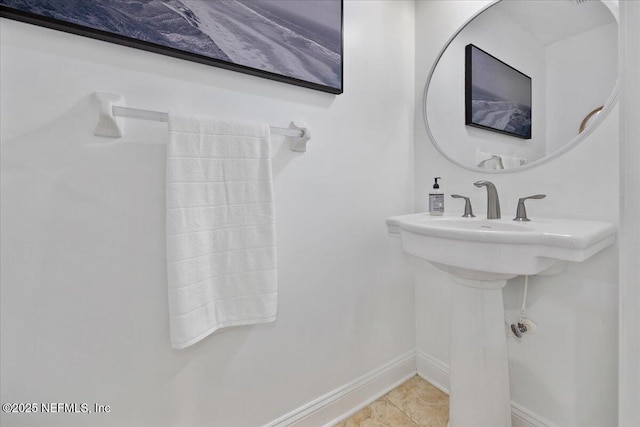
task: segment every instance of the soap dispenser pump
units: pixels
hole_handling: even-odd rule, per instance
[[[429,211],[431,215],[442,216],[444,212],[444,193],[439,190],[440,188],[438,181],[442,177],[435,177],[434,179],[433,190],[429,194]]]

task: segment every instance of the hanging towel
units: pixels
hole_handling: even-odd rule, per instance
[[[275,320],[277,308],[277,287],[275,213],[271,169],[269,127],[265,125],[222,121],[200,116],[182,116],[169,114],[170,138],[167,151],[166,180],[166,208],[167,264],[171,346],[178,349],[194,344],[220,328],[270,322]]]
[[[527,163],[527,160],[519,157],[502,155],[501,157],[504,168],[507,169],[521,166]]]

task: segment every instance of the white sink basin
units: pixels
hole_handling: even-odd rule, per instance
[[[559,261],[581,262],[613,243],[615,239],[615,226],[606,222],[565,219],[535,218],[531,222],[521,223],[509,219],[491,220],[450,216],[432,216],[426,213],[389,217],[386,222],[390,233],[399,233],[406,252],[431,262],[437,267],[458,277],[477,280],[495,280],[506,279],[520,275],[533,275],[546,271]]]
[[[481,426],[512,427],[507,348],[504,332],[504,312],[502,290],[508,279],[518,275],[533,275],[546,272],[560,262],[570,261],[581,262],[613,243],[615,239],[615,226],[606,222],[559,219],[534,218],[531,222],[515,222],[510,219],[492,220],[451,216],[440,217],[422,213],[387,218],[389,233],[400,235],[404,251],[430,262],[438,268],[450,273],[452,290],[451,298],[449,427]]]

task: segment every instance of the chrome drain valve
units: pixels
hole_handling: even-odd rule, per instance
[[[527,318],[523,318],[519,323],[513,323],[507,322],[508,325],[510,323],[510,329],[513,336],[518,339],[522,338],[524,334],[535,334],[537,329],[537,325],[532,320]]]

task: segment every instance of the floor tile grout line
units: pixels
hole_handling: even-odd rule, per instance
[[[410,415],[406,413],[400,408],[396,405],[384,395],[378,400],[384,400],[392,406],[396,408],[397,409],[414,424],[419,427],[420,426],[417,421],[413,419]]]
[[[387,405],[398,410],[401,414],[409,420],[411,425],[417,427],[425,426],[415,419],[396,404],[388,397],[393,391],[393,389],[376,400],[365,407],[369,408],[376,403]],[[441,406],[442,402],[436,402],[429,399],[425,400],[419,398],[417,403],[420,407],[423,404],[434,409]],[[402,384],[395,388],[394,390],[398,389],[409,382],[414,381],[417,377],[419,382],[424,382],[435,389],[437,388],[420,376],[417,375],[410,378]],[[347,421],[356,415],[354,413],[352,416],[333,427],[343,427],[347,426]],[[447,409],[448,407],[448,396],[445,395]],[[411,384],[410,389],[422,387],[415,387],[415,384]],[[440,401],[440,398],[434,399]],[[411,409],[408,406],[407,409]]]
[[[383,396],[388,402],[400,410],[404,414],[413,422],[418,426],[421,426],[420,422],[412,417],[411,414],[406,413],[403,409],[398,406],[392,401],[386,397],[390,392]],[[436,388],[432,384],[422,378],[418,375],[411,378],[404,383],[397,387],[397,388],[401,387],[411,381],[418,377],[420,381],[426,382],[430,386]],[[420,403],[428,406],[433,408],[433,401],[429,400],[425,400],[419,399]],[[438,407],[441,403],[437,403]],[[437,401],[441,399],[436,398]],[[448,408],[448,401],[447,406]]]
[[[381,399],[385,399],[389,404],[396,408],[404,415],[409,419],[416,425],[418,426],[419,425],[416,420],[413,419],[410,415],[405,412],[398,406],[392,401],[385,397],[386,395],[382,397],[381,398]]]

